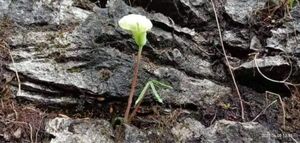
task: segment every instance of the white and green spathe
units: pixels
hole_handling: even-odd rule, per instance
[[[145,45],[147,40],[146,35],[147,37],[147,31],[150,31],[153,25],[152,24],[150,20],[144,16],[136,14],[130,14],[121,18],[118,23],[121,28],[128,31],[132,33],[134,39],[139,48],[141,48]]]

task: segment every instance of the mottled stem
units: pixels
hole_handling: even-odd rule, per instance
[[[139,66],[141,58],[142,51],[142,47],[139,47],[139,50],[137,55],[136,62],[134,66],[134,76],[132,81],[130,93],[128,98],[128,102],[126,110],[124,119],[125,123],[130,123],[129,116],[131,106],[133,97],[135,93],[137,83],[138,79],[138,74]]]
[[[129,117],[129,121],[131,121],[131,120],[136,114],[136,113],[140,106],[142,102],[144,97],[145,97],[145,94],[144,94],[140,102],[137,103],[134,109],[130,115]]]

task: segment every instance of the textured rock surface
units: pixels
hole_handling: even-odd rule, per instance
[[[225,5],[225,10],[228,15],[236,22],[243,24],[247,24],[248,23],[248,19],[249,21],[253,15],[253,13],[261,8],[263,8],[266,3],[266,0],[262,0],[258,1],[254,0],[227,0],[226,4]]]
[[[225,120],[218,121],[214,124],[207,128],[198,121],[194,119],[190,118],[182,119],[170,130],[173,136],[172,142],[201,142],[205,143],[224,142],[275,142],[274,135],[266,128],[255,122],[249,122],[243,123]],[[115,135],[112,132],[112,128],[108,122],[103,120],[83,120],[77,119],[77,120],[66,118],[56,118],[51,120],[46,123],[46,131],[51,134],[55,136],[55,138],[51,140],[51,143],[59,143],[63,142],[70,143],[78,143],[83,142],[87,143],[114,142],[111,138]],[[152,132],[159,132],[163,131],[162,134],[164,134],[168,131],[157,128],[153,128],[151,132],[141,130],[131,125],[125,125],[125,135],[124,142],[129,143],[145,143],[159,140],[152,137]]]
[[[271,30],[272,34],[272,37],[267,39],[267,46],[265,47],[269,48],[282,51],[283,52],[292,54],[291,53],[299,54],[299,43],[297,43],[297,39],[299,39],[300,37],[298,36],[294,36],[294,30],[290,28],[286,27],[288,28],[279,28]]]
[[[198,121],[190,118],[185,118],[182,123],[178,123],[172,130],[173,135],[174,135],[178,142],[201,142],[205,143],[226,142],[262,142],[260,143],[267,142],[275,142],[275,140],[272,136],[272,133],[269,132],[268,129],[255,122],[251,122],[241,123],[232,121],[224,120],[217,121],[214,125],[206,128]]]
[[[293,25],[289,25],[294,28],[299,32],[300,32],[300,6],[298,5],[296,6],[293,8],[292,7],[291,14],[292,18],[293,16],[294,21],[290,23],[287,24],[291,24]]]
[[[81,9],[80,11],[74,10],[78,8],[73,6],[73,1],[69,0],[63,0],[58,8],[59,3],[45,3],[29,1],[32,5],[28,5],[23,2],[12,2],[9,7],[18,7],[16,11],[12,10],[8,16],[13,15],[12,20],[24,25],[44,23],[43,25],[53,26],[60,24],[71,24],[72,26],[67,29],[62,29],[50,28],[43,26],[36,28],[33,26],[36,30],[14,28],[14,32],[8,39],[11,46],[16,47],[12,50],[12,54],[16,59],[16,63],[8,66],[9,69],[16,70],[25,77],[23,81],[25,91],[20,93],[19,97],[27,98],[33,101],[38,101],[45,103],[73,104],[80,100],[75,97],[90,95],[104,97],[120,97],[127,96],[132,76],[133,59],[131,55],[135,53],[136,48],[129,34],[119,28],[116,24],[119,18],[129,13],[139,13],[147,16],[158,23],[149,34],[149,42],[144,51],[145,57],[149,61],[144,61],[143,68],[140,73],[140,78],[141,86],[148,78],[157,79],[153,70],[166,66],[174,66],[175,68],[170,76],[179,78],[175,81],[164,76],[164,80],[169,81],[175,86],[179,85],[180,90],[169,91],[165,99],[168,103],[185,104],[193,104],[200,105],[203,103],[211,104],[221,96],[230,94],[230,89],[211,81],[211,79],[218,79],[221,75],[216,75],[209,60],[203,56],[203,52],[199,51],[200,42],[206,42],[202,36],[187,28],[181,28],[173,24],[164,16],[160,14],[149,14],[141,9],[130,7],[121,1],[110,1],[108,8],[104,9],[95,8],[95,13]],[[165,26],[175,30],[177,34],[173,34],[164,30]],[[14,14],[27,10],[33,11],[23,16]],[[206,78],[200,80],[187,76],[194,75]],[[78,92],[72,92],[72,98],[69,91],[80,91]],[[39,16],[40,13],[41,17],[36,18],[31,15]],[[190,36],[193,39],[189,39],[184,36]],[[52,96],[47,96],[47,94],[52,94]],[[210,90],[215,88],[219,90]],[[60,99],[68,99],[63,101]]]
[[[246,30],[241,30],[240,32],[236,31],[224,31],[223,35],[223,39],[225,43],[232,47],[242,48],[240,49],[245,50],[246,50],[250,48],[249,42],[249,38],[248,31]]]
[[[124,142],[127,143],[150,143],[149,138],[148,140],[147,134],[142,131],[136,127],[134,126],[129,125],[125,125],[125,137]]]
[[[259,40],[257,36],[253,36],[251,39],[250,45],[250,49],[256,51],[262,51],[263,49],[263,47],[260,40]]]
[[[219,120],[221,121],[218,121],[212,126],[206,129],[206,131],[204,134],[205,141],[203,142],[249,142],[247,143],[254,142],[259,142],[264,143],[271,142],[275,142],[275,140],[267,129],[259,124],[254,122],[250,122],[242,123],[224,120]]]
[[[84,120],[76,119],[78,120],[67,118],[54,118],[56,119],[52,119],[46,123],[46,131],[51,134],[56,138],[52,139],[50,143],[102,143],[104,142],[108,143],[112,143],[114,142],[112,138],[113,136],[113,131],[110,123],[104,120]]]
[[[167,78],[174,88],[176,90],[164,90],[160,93],[163,95],[163,99],[170,102],[179,104],[185,104],[202,105],[200,106],[207,105],[211,105],[215,103],[220,97],[223,97],[230,94],[231,93],[231,89],[230,88],[218,85],[218,84],[206,79],[197,79],[190,77],[189,77],[183,73],[175,69],[167,68],[158,68],[154,73],[159,77],[165,79]]]
[[[242,63],[241,65],[234,70],[238,79],[239,79],[240,83],[242,83],[257,90],[258,91],[262,92],[266,91],[271,90],[282,93],[282,94],[287,93],[288,93],[288,89],[282,84],[281,83],[271,82],[269,79],[272,79],[280,81],[285,79],[290,74],[291,70],[291,66],[289,62],[282,57],[277,55],[278,56],[271,56],[263,57],[251,60],[252,61]],[[257,69],[258,67],[261,72],[260,74]],[[264,74],[265,77],[262,77],[261,73]],[[252,84],[254,83],[260,83],[258,84]],[[251,82],[246,82],[248,81],[253,81]]]
[[[1,8],[0,6],[1,13],[0,14],[0,18],[3,18],[5,14],[7,14],[9,7],[9,6],[11,2],[11,0],[1,0],[0,2]]]
[[[24,99],[50,107],[61,108],[56,104],[77,107],[86,114],[81,106],[93,107],[97,105],[95,116],[103,112],[122,117],[123,110],[113,108],[120,104],[124,104],[131,84],[134,59],[137,49],[129,33],[121,29],[117,24],[118,20],[123,16],[132,13],[146,15],[153,23],[154,27],[148,34],[148,42],[144,48],[142,62],[140,70],[138,90],[150,79],[156,79],[170,84],[173,88],[158,91],[162,96],[165,104],[158,107],[165,109],[156,111],[152,106],[157,104],[146,98],[140,114],[152,115],[151,121],[145,121],[147,125],[153,123],[162,124],[156,120],[158,114],[164,117],[165,111],[176,125],[166,129],[157,127],[145,130],[142,122],[140,128],[132,126],[125,126],[125,142],[152,142],[155,136],[155,141],[168,142],[275,142],[270,136],[272,128],[268,129],[256,123],[242,123],[225,120],[219,120],[225,118],[237,121],[240,117],[238,101],[234,98],[236,94],[233,89],[219,41],[213,9],[209,0],[138,0],[129,7],[129,0],[112,0],[100,5],[89,0],[0,0],[0,41],[4,40],[8,43],[15,62],[4,66],[10,70],[17,70],[21,77],[22,91],[16,95],[18,99]],[[294,19],[280,24],[257,30],[257,23],[251,23],[260,15],[253,15],[264,11],[257,11],[265,5],[267,0],[219,0],[215,2],[227,54],[233,67],[238,84],[246,85],[241,91],[246,106],[247,118],[251,118],[265,108],[265,104],[259,108],[253,105],[248,94],[242,92],[254,88],[251,99],[256,100],[260,92],[282,90],[286,93],[291,94],[284,84],[276,85],[263,77],[257,72],[251,52],[260,52],[257,60],[258,66],[264,74],[271,78],[281,80],[289,75],[291,66],[295,69],[299,68],[299,22],[299,6],[292,8],[290,12]],[[107,120],[89,120],[62,118],[56,118],[47,122],[46,131],[55,137],[51,142],[114,142],[114,136],[111,125]],[[172,110],[179,107],[190,113],[188,118],[178,118]],[[266,120],[263,125],[268,125],[269,121],[274,122],[278,120],[276,112],[272,117],[262,115]],[[291,74],[291,79],[299,82],[299,72],[295,71]],[[224,104],[229,105],[228,109],[220,109],[220,100],[227,99],[235,102],[224,100]],[[207,127],[205,119],[216,120],[214,125]],[[16,91],[16,83],[12,83],[12,90]],[[209,106],[215,110],[209,111]],[[150,111],[143,111],[143,107]],[[70,112],[78,110],[72,108]],[[20,136],[17,131],[15,137]]]
[[[162,1],[158,0],[152,0],[150,3],[146,1],[141,0],[137,0],[135,1],[136,5],[145,7],[149,11],[153,11],[161,13],[171,18],[175,23],[180,25],[180,26],[192,28],[196,29],[197,31],[201,31],[209,27],[215,26],[215,23],[213,22],[214,18],[209,14],[214,11],[212,11],[211,6],[208,0],[166,0]]]
[[[201,142],[203,137],[204,132],[206,132],[205,126],[203,125],[198,121],[194,119],[188,118],[186,119],[185,119],[180,123],[177,124],[171,131],[173,135],[174,135],[178,142]]]
[[[260,68],[264,67],[267,68],[279,66],[289,66],[289,63],[280,56],[271,56],[269,57],[265,57],[256,59],[249,62],[246,62],[241,65],[240,64],[240,68],[251,69],[258,67]]]
[[[279,50],[286,53],[290,54],[294,54],[299,55],[300,53],[300,46],[299,42],[298,42],[300,38],[299,34],[294,33],[297,31],[299,32],[300,30],[300,11],[299,13],[300,6],[295,6],[291,11],[291,16],[292,16],[294,20],[293,21],[284,23],[284,26],[279,28],[275,28],[271,30],[272,34],[272,37],[268,38],[266,42],[267,43],[266,47],[269,48]]]

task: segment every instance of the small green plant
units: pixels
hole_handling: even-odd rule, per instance
[[[160,82],[156,80],[151,80],[149,81],[148,81],[139,95],[138,98],[135,103],[135,107],[129,118],[129,120],[133,118],[134,117],[136,113],[139,108],[140,104],[141,104],[144,97],[145,97],[146,93],[150,86],[152,93],[158,102],[163,103],[163,101],[159,94],[158,93],[156,89],[156,87],[159,88],[172,89],[172,87],[163,83]]]
[[[167,88],[172,89],[172,87],[163,83],[160,82],[156,80],[151,80],[149,81],[148,81],[142,91],[138,97],[138,98],[135,103],[135,106],[137,106],[142,100],[148,88],[150,87],[152,90],[153,95],[154,95],[158,102],[163,103],[162,99],[161,98],[156,89],[156,87],[161,88]]]
[[[118,23],[121,28],[128,31],[132,34],[133,38],[138,46],[138,52],[134,68],[134,72],[130,93],[128,98],[128,102],[127,107],[125,113],[124,121],[125,123],[129,123],[133,116],[134,117],[137,110],[146,92],[149,87],[151,88],[154,95],[158,101],[158,102],[163,103],[162,100],[155,87],[170,88],[172,88],[171,87],[158,81],[154,80],[147,82],[144,88],[135,103],[135,108],[129,118],[129,115],[133,97],[134,96],[137,83],[138,79],[138,70],[142,55],[142,50],[147,40],[147,31],[150,31],[153,25],[152,24],[150,20],[144,16],[135,14],[131,14],[121,18]]]

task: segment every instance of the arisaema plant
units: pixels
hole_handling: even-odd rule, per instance
[[[129,116],[133,98],[135,93],[136,87],[138,80],[138,72],[140,63],[142,56],[142,50],[145,45],[147,41],[147,32],[151,30],[152,26],[153,26],[150,20],[144,16],[135,14],[131,14],[125,16],[120,19],[118,23],[121,28],[131,33],[134,40],[138,47],[138,51],[136,61],[135,63],[133,76],[131,88],[130,93],[128,98],[128,102],[126,110],[124,119],[125,123],[129,123],[132,118],[134,117],[137,110],[146,93],[146,92],[149,88],[151,89],[154,96],[157,100],[158,102],[163,103],[162,99],[158,93],[156,89],[158,87],[167,88],[171,88],[171,86],[165,84],[155,80],[152,80],[148,81],[143,89],[135,103],[135,108],[131,114],[130,116]]]

